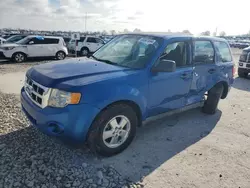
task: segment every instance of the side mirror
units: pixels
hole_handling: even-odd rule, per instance
[[[156,66],[152,68],[152,72],[174,72],[176,69],[176,63],[175,61],[162,59]]]
[[[34,44],[34,41],[31,41],[27,44],[31,45]]]

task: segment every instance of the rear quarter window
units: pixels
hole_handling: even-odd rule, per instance
[[[232,57],[231,52],[229,48],[229,47],[226,42],[220,41],[215,41],[214,44],[216,48],[218,51],[218,61],[221,62],[230,62],[232,61]]]

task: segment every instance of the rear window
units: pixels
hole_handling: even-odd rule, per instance
[[[214,42],[215,47],[218,49],[219,55],[218,53],[219,58],[218,61],[221,62],[231,62],[232,60],[232,58],[230,50],[227,44],[227,43],[221,41],[218,41]]]

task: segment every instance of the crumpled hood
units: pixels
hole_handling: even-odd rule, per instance
[[[40,84],[44,86],[52,88],[61,83],[64,82],[70,81],[75,79],[84,78],[88,77],[88,81],[90,76],[93,80],[94,78],[95,80],[97,75],[101,75],[105,74],[111,76],[109,75],[116,72],[116,76],[120,71],[123,76],[124,72],[124,71],[128,71],[132,69],[112,65],[101,62],[86,58],[81,58],[77,59],[70,59],[61,61],[57,61],[36,66],[28,70],[27,75],[30,78]]]

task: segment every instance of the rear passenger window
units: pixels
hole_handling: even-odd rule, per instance
[[[198,64],[209,63],[213,63],[214,61],[214,49],[212,43],[209,41],[195,41],[194,44],[194,63]]]
[[[219,54],[217,55],[219,56],[218,61],[221,62],[228,62],[232,61],[232,58],[230,50],[228,46],[225,42],[217,41],[218,42],[214,42],[215,46],[218,50]]]
[[[48,38],[44,38],[43,43],[44,44],[58,44],[59,43],[59,39]]]
[[[96,38],[90,37],[88,37],[87,42],[93,43],[97,43]]]

